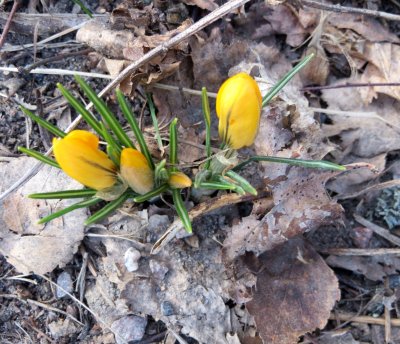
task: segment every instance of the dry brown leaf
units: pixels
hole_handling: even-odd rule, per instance
[[[298,337],[306,333],[325,326],[329,318],[331,309],[340,297],[337,279],[332,271],[311,245],[306,242],[301,238],[293,238],[284,244],[259,256],[260,269],[257,275],[257,282],[253,300],[246,304],[250,314],[254,316],[259,333],[265,343],[272,344],[292,344],[297,343]]]
[[[351,271],[357,274],[360,274],[371,280],[383,282],[388,275],[397,274],[400,269],[400,257],[391,255],[369,256],[351,256],[353,257],[331,255],[326,260],[327,264],[332,267],[344,269]]]
[[[333,26],[339,29],[350,30],[357,32],[361,36],[365,39],[370,42],[386,42],[399,43],[400,41],[399,37],[393,33],[389,32],[388,28],[382,25],[379,20],[369,16],[360,15],[349,13],[330,13],[328,19],[328,23]]]
[[[389,43],[369,43],[365,45],[364,54],[369,63],[359,79],[360,83],[383,83],[396,82],[398,81],[397,76],[400,75],[400,48],[398,45]],[[398,86],[378,86],[380,87],[360,88],[360,93],[363,99],[366,103],[370,103],[374,99],[378,98],[378,93],[386,94],[400,101],[400,91]]]
[[[60,170],[47,166],[42,169],[20,189],[4,200],[0,210],[0,250],[7,258],[8,262],[15,266],[16,270],[23,273],[33,273],[44,274],[53,270],[58,266],[63,267],[70,261],[77,250],[84,234],[84,222],[87,217],[87,209],[80,209],[52,221],[45,225],[38,225],[37,222],[40,218],[80,200],[66,200],[62,202],[58,200],[35,200],[27,198],[29,194],[37,192],[46,192],[58,190],[78,189],[82,186],[71,179]],[[19,158],[8,164],[0,164],[2,178],[1,191],[15,181],[37,161],[31,158]]]
[[[183,0],[184,3],[188,5],[196,6],[200,8],[205,9],[209,11],[212,11],[219,7],[218,6],[213,0]]]
[[[76,37],[77,40],[88,45],[106,57],[117,59],[129,59],[136,60],[145,54],[148,50],[157,46],[168,40],[173,36],[183,31],[192,23],[189,19],[176,29],[169,31],[164,34],[156,34],[149,36],[130,30],[113,30],[107,25],[97,21],[91,21],[80,29],[78,31]],[[180,51],[187,52],[187,43],[181,43],[173,47],[175,51]]]
[[[324,90],[322,96],[328,105],[328,109],[333,113],[328,115],[333,123],[321,126],[326,137],[340,136],[340,148],[347,154],[353,154],[359,157],[367,158],[371,158],[377,155],[395,150],[400,149],[399,130],[400,132],[400,120],[398,114],[400,110],[400,103],[388,97],[381,96],[370,105],[364,105],[358,90],[355,88],[336,89]],[[335,110],[339,110],[338,115],[334,115]],[[380,116],[383,120],[376,118],[376,115]],[[345,112],[349,112],[348,116]]]
[[[293,47],[297,47],[303,43],[309,31],[304,28],[299,20],[298,15],[291,5],[283,4],[276,6],[269,6],[266,1],[254,5],[250,8],[250,12],[254,11],[254,16],[259,18],[261,12],[263,14],[263,18],[267,23],[258,25],[252,39],[256,39],[267,37],[276,34],[282,34],[286,35],[286,43]]]
[[[325,186],[326,181],[336,175],[338,172],[328,172],[312,171],[301,168],[291,168],[284,179],[276,183],[273,189],[275,207],[260,220],[253,215],[243,218],[241,223],[233,226],[224,243],[225,258],[227,262],[232,261],[246,251],[253,252],[257,255],[273,248],[298,235],[325,225],[340,223],[343,210],[341,206],[330,199],[326,193]]]

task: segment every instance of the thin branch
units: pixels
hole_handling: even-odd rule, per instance
[[[308,86],[301,89],[301,91],[316,91],[330,89],[350,88],[371,87],[396,87],[400,86],[400,82],[387,82],[385,83],[348,83],[337,85]]]
[[[328,248],[330,249],[317,250],[321,253],[324,254],[328,254],[340,256],[370,256],[391,255],[400,256],[400,248],[386,248],[366,249],[344,248]]]
[[[0,50],[3,45],[4,45],[6,38],[7,35],[10,29],[11,24],[14,16],[21,3],[21,0],[14,0],[14,2],[11,10],[9,14],[1,35],[0,40]]]
[[[394,21],[400,21],[400,15],[393,14],[385,12],[374,10],[356,8],[338,5],[333,5],[322,3],[318,1],[310,0],[301,0],[301,3],[305,6],[319,9],[333,12],[342,13],[349,13],[358,14],[376,17]]]
[[[166,53],[171,48],[185,40],[217,20],[239,7],[250,1],[251,0],[231,0],[226,3],[207,15],[179,34],[162,44],[151,50],[141,58],[131,64],[127,67],[110,83],[97,95],[101,97],[113,89],[123,80],[139,68],[161,54]],[[2,200],[15,190],[25,183],[37,173],[43,165],[40,161],[22,177],[0,195],[0,201]],[[79,123],[82,117],[78,116],[68,127],[65,131],[66,132],[73,130]],[[91,103],[85,108],[89,109],[94,105]],[[51,150],[46,152],[47,156],[51,154]]]
[[[354,314],[348,313],[344,313],[338,312],[340,313],[332,313],[329,319],[334,320],[348,321],[353,322],[369,324],[381,325],[384,326],[385,324],[385,319],[381,318],[375,318],[371,316],[358,316]],[[391,325],[394,326],[400,326],[400,319],[391,319]]]
[[[367,228],[371,230],[376,234],[387,240],[393,244],[397,246],[400,246],[400,237],[397,236],[392,234],[386,229],[375,224],[360,216],[356,214],[354,214],[354,219],[361,224]]]

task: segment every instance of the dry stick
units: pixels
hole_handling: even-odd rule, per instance
[[[166,53],[169,49],[183,41],[233,10],[241,6],[250,1],[251,0],[231,0],[226,3],[192,25],[182,32],[162,44],[151,50],[141,58],[134,62],[123,70],[118,76],[98,94],[99,98],[111,90],[141,66],[149,62],[160,54]],[[43,165],[43,162],[38,162],[21,178],[8,189],[0,195],[0,202],[12,192],[17,189],[35,175]],[[68,127],[64,132],[68,132],[74,129],[79,123],[82,117],[78,116]],[[94,105],[91,103],[85,108],[89,109]],[[50,155],[51,150],[46,152],[46,156]]]
[[[371,191],[376,191],[384,189],[393,187],[399,185],[400,185],[400,179],[395,179],[389,181],[370,186],[358,191],[352,193],[341,195],[336,196],[332,199],[336,200],[340,200],[354,198]]]
[[[303,91],[314,91],[330,89],[350,88],[369,87],[381,87],[396,86],[400,86],[400,82],[388,82],[384,83],[348,83],[337,85],[314,86],[310,86],[304,87],[300,90]]]
[[[325,4],[318,1],[310,0],[301,0],[301,3],[306,6],[323,10],[341,13],[349,13],[365,15],[372,16],[389,20],[400,21],[400,15],[393,14],[385,12],[373,10],[356,8],[343,6],[339,5],[335,5]]]
[[[329,318],[331,320],[337,320],[354,322],[361,323],[379,325],[385,326],[385,319],[381,318],[375,318],[371,316],[359,316],[349,313],[342,313],[340,312],[336,314],[332,313]],[[390,323],[393,326],[399,327],[400,325],[400,319],[391,319]]]
[[[397,246],[400,246],[400,237],[391,234],[388,230],[373,223],[364,218],[359,215],[355,214],[353,214],[355,220],[366,227],[370,229],[376,234],[391,242],[392,243]]]
[[[343,248],[329,248],[331,249],[327,249],[319,250],[317,251],[323,254],[330,254],[340,256],[369,256],[392,255],[400,255],[400,248],[389,248],[367,249],[363,249]]]
[[[2,34],[0,38],[0,48],[4,45],[6,38],[7,35],[9,31],[13,17],[21,3],[21,0],[14,0],[14,2],[11,10],[9,14],[3,30]]]

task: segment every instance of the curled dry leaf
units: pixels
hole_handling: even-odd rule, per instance
[[[310,244],[299,237],[290,240],[282,245],[262,254],[258,257],[260,270],[257,274],[257,282],[252,301],[248,302],[246,306],[250,313],[255,319],[259,333],[265,343],[276,344],[292,344],[297,343],[298,337],[306,333],[325,326],[335,302],[341,298],[337,279],[332,271]]]
[[[207,9],[205,10],[212,11],[219,7],[218,6],[213,0],[183,0],[184,3],[188,5],[191,5],[196,6],[202,9]]]
[[[388,97],[381,96],[370,105],[364,105],[362,99],[358,90],[354,88],[343,88],[341,89],[332,89],[323,91],[323,98],[328,104],[328,114],[332,122],[331,124],[326,124],[322,126],[323,131],[326,137],[340,136],[340,149],[347,154],[353,154],[359,157],[367,158],[371,158],[381,154],[400,149],[400,142],[399,138],[400,126],[400,120],[398,115],[400,107],[399,103]]]
[[[396,76],[400,74],[400,48],[397,44],[387,43],[366,43],[364,51],[364,55],[369,62],[365,70],[359,78],[359,82],[364,83],[385,83],[396,82]],[[377,87],[362,88],[359,90],[363,99],[366,103],[370,103],[378,97],[378,93],[386,94],[400,101],[400,91],[398,86],[381,86]]]
[[[6,256],[9,263],[15,266],[16,270],[22,273],[32,273],[44,274],[53,270],[58,266],[62,267],[70,261],[77,250],[84,234],[84,222],[87,217],[87,209],[80,209],[45,224],[41,225],[36,224],[40,218],[80,200],[66,200],[62,203],[58,200],[35,200],[27,198],[29,194],[37,192],[47,192],[57,190],[78,189],[82,186],[71,179],[60,170],[51,167],[45,166],[21,188],[3,201],[0,210],[0,252]],[[0,189],[4,190],[15,181],[37,161],[31,158],[18,158],[8,164],[0,164],[2,179],[2,184]]]
[[[243,218],[239,224],[232,226],[231,231],[224,242],[224,251],[226,262],[232,261],[247,251],[251,251],[258,255],[279,245],[293,237],[325,225],[334,225],[340,223],[343,211],[342,207],[334,201],[332,201],[326,193],[325,186],[326,181],[335,176],[338,172],[329,172],[311,171],[301,168],[291,168],[287,175],[287,179],[277,183],[273,189],[273,194],[275,206],[260,220],[253,215]]]
[[[358,256],[352,257],[340,256],[331,255],[326,260],[327,264],[332,267],[344,269],[354,272],[355,274],[362,275],[371,280],[383,282],[386,276],[397,274],[400,268],[400,258],[392,255],[369,256],[369,257]]]

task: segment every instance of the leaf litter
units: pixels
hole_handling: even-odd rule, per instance
[[[126,81],[124,92],[131,95],[137,84],[151,84],[162,79],[167,84],[198,89],[204,85],[213,93],[227,76],[242,70],[259,77],[263,93],[291,67],[292,58],[278,49],[276,35],[285,34],[287,46],[298,46],[318,28],[317,37],[309,47],[319,49],[321,62],[330,54],[342,55],[353,71],[367,62],[366,70],[349,78],[337,78],[330,73],[331,61],[323,64],[322,78],[317,79],[306,70],[302,78],[296,77],[263,112],[259,136],[254,146],[243,153],[309,159],[323,159],[329,154],[342,164],[363,162],[365,167],[341,174],[270,163],[248,166],[243,173],[261,189],[271,190],[273,196],[262,199],[244,216],[239,205],[228,206],[195,221],[195,237],[176,240],[167,245],[156,255],[150,255],[151,244],[162,235],[172,221],[171,212],[162,207],[151,210],[129,204],[114,216],[90,228],[84,244],[100,255],[94,256],[96,276],[88,283],[85,294],[88,305],[112,328],[119,328],[134,313],[143,326],[148,315],[160,320],[171,330],[191,337],[202,343],[296,343],[299,336],[324,327],[340,294],[336,276],[312,246],[301,238],[304,233],[330,228],[349,226],[342,205],[328,195],[325,185],[339,195],[392,176],[386,170],[389,157],[398,150],[398,95],[395,87],[353,88],[323,90],[321,97],[327,108],[325,114],[320,103],[320,113],[329,118],[321,127],[307,98],[300,91],[307,81],[332,85],[350,82],[387,82],[395,72],[398,37],[392,34],[375,19],[339,14],[329,14],[321,24],[320,11],[296,8],[288,4],[268,8],[264,2],[249,5],[247,16],[234,16],[232,24],[227,21],[225,30],[216,27],[192,37],[189,43],[177,47],[141,70]],[[44,229],[33,225],[42,214],[59,205],[55,202],[42,202],[39,208],[24,196],[41,186],[76,187],[56,173],[44,170],[3,205],[1,249],[18,271],[44,273],[68,264],[84,236],[83,221],[86,216],[84,211],[76,212],[50,228],[50,223]],[[103,55],[107,71],[117,74],[129,60],[135,60],[188,25],[183,19],[176,30],[153,32],[149,29],[156,13],[150,9],[132,10],[124,5],[113,12],[110,28],[93,22],[79,31],[78,37]],[[152,88],[159,117],[175,115],[181,119],[180,135],[195,145],[181,145],[182,162],[192,163],[202,158],[197,146],[202,144],[201,119],[199,98],[189,95]],[[326,261],[333,266],[348,269],[373,281],[382,282],[385,276],[398,272],[398,259],[365,259],[331,256]],[[211,11],[214,1],[186,1],[190,4]],[[12,170],[2,165],[4,187],[11,184]],[[385,121],[370,117],[345,116],[342,112],[378,114]],[[99,31],[111,39],[97,40]],[[61,244],[50,251],[46,249],[57,241]],[[256,17],[259,24],[256,31],[253,24]],[[380,244],[370,237],[370,245]],[[234,32],[234,27],[240,28],[241,35]],[[289,26],[282,18],[291,18]],[[371,164],[380,172],[374,173]]]

